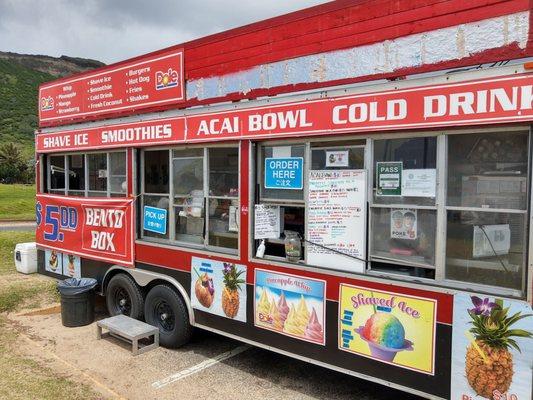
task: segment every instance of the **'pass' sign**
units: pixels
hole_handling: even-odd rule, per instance
[[[299,190],[303,188],[303,158],[299,157],[291,157],[287,158],[265,158],[265,189],[288,189]]]

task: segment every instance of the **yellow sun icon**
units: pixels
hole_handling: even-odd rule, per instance
[[[169,81],[169,77],[168,75],[164,75],[163,78],[163,85],[165,86],[167,85]]]

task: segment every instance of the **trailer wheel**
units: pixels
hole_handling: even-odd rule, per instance
[[[192,326],[190,325],[188,313],[186,305],[180,295],[171,287],[167,285],[157,285],[152,288],[146,297],[145,306],[145,319],[148,324],[158,327],[160,332],[160,342],[162,346],[170,348],[177,348],[187,343],[192,335]]]
[[[119,273],[111,278],[106,289],[106,302],[109,314],[112,316],[122,314],[139,320],[143,318],[144,306],[144,299],[140,289],[130,276],[123,273]]]

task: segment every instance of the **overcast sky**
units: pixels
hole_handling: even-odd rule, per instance
[[[326,2],[322,0],[60,0],[0,0],[0,51],[9,51],[30,54],[44,54],[54,56],[66,55],[96,59],[106,63],[110,63],[246,24]]]

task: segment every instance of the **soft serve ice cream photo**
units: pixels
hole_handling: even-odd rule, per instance
[[[379,361],[430,374],[434,372],[434,347],[436,304],[434,300],[396,293],[373,290],[343,284],[340,288],[339,298],[340,302],[339,315],[339,349],[353,353]]]
[[[324,345],[325,341],[325,331],[324,327],[325,319],[325,281],[310,279],[282,273],[277,273],[256,269],[255,286],[255,299],[254,310],[256,326],[303,340]]]

